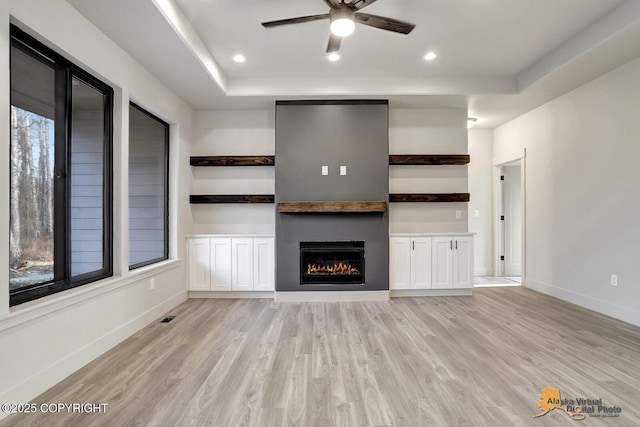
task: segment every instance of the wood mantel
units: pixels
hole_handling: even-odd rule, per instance
[[[287,202],[278,202],[278,211],[282,213],[384,213],[387,209],[387,203],[384,201],[291,201]]]

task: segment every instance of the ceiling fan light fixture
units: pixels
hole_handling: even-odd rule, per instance
[[[331,32],[336,36],[341,37],[345,37],[350,35],[354,32],[355,28],[355,16],[354,12],[347,8],[341,8],[341,9],[332,11],[330,18],[331,23],[330,26]]]

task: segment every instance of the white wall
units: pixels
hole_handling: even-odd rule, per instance
[[[275,145],[275,114],[273,110],[231,111],[198,111],[195,115],[195,141],[191,155],[274,155]],[[464,154],[468,153],[466,121],[467,112],[463,109],[390,109],[390,154]],[[274,205],[191,205],[194,221],[193,233],[248,234],[273,234],[275,230]],[[274,194],[274,167],[192,167],[193,181],[190,194]],[[467,231],[467,203],[406,203],[402,204],[390,204],[390,232],[454,232]],[[390,172],[389,192],[468,192],[467,166],[391,166]],[[455,210],[460,210],[462,214],[461,220],[455,218]]]
[[[391,109],[389,117],[389,154],[468,154],[468,147],[466,123],[467,109]],[[467,232],[468,203],[391,203],[389,208],[390,220],[389,229],[390,233],[450,232]],[[390,167],[389,193],[447,193],[468,192],[468,176],[467,166],[455,166],[451,165],[437,166],[395,165]],[[461,210],[461,219],[456,219],[455,214],[456,210]]]
[[[508,158],[526,147],[526,285],[535,289],[640,326],[640,264],[638,260],[638,244],[640,240],[639,201],[638,195],[640,143],[640,60],[635,60],[584,85],[496,129],[494,151],[496,160]],[[610,286],[611,273],[618,274],[618,287]]]
[[[474,275],[493,275],[493,169],[492,163],[493,153],[493,130],[487,129],[471,129],[468,134],[469,140],[469,152],[471,159],[468,170],[470,199],[469,208],[469,232],[476,233],[474,240]],[[477,217],[473,216],[475,211],[479,212]]]
[[[195,141],[192,151],[193,156],[220,155],[273,155],[275,151],[275,110],[245,110],[243,111],[198,111],[195,115]],[[273,204],[244,204],[240,205],[228,204],[196,204],[191,206],[194,222],[194,234],[275,234],[275,208]],[[193,178],[191,194],[275,194],[275,168],[267,166],[255,167],[190,167]]]
[[[187,298],[184,268],[181,260],[184,256],[184,235],[191,232],[192,225],[188,197],[191,178],[188,161],[192,136],[192,110],[63,0],[14,0],[0,2],[0,143],[5,159],[9,152],[9,25],[10,18],[45,43],[112,86],[115,91],[114,162],[114,277],[8,309],[8,245],[0,245],[0,385],[0,402],[27,402],[45,390],[180,303]],[[129,272],[127,243],[128,237],[127,172],[128,156],[128,110],[129,96],[137,103],[172,124],[171,149],[171,260],[162,264]],[[0,168],[0,241],[8,242],[9,205],[8,201],[9,175],[7,168]],[[155,279],[155,290],[150,289],[150,279]]]

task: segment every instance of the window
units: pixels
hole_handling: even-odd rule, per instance
[[[168,259],[168,191],[169,125],[133,103],[129,107],[129,264],[132,269]]]
[[[111,190],[112,104],[113,92],[111,88],[69,62],[16,27],[11,26],[11,136],[9,165],[10,169],[10,304],[14,305],[94,281],[112,275],[112,195]]]

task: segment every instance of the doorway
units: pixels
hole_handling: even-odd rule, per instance
[[[497,268],[496,275],[515,283],[521,284],[523,275],[524,221],[524,186],[523,159],[519,159],[497,166],[498,173],[497,204],[498,211],[497,224],[497,240],[496,244],[497,252]]]

